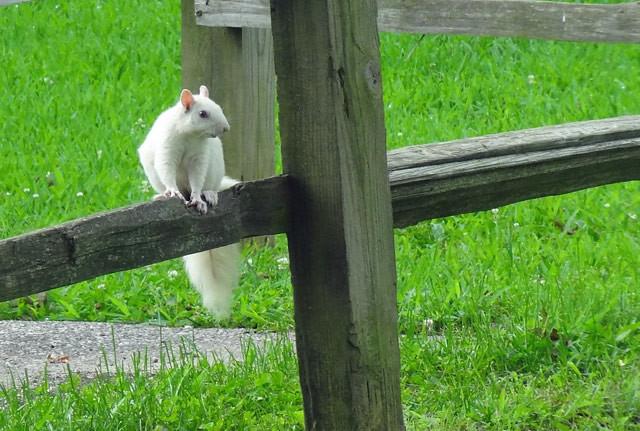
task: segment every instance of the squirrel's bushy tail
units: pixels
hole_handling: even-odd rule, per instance
[[[190,255],[184,257],[186,271],[191,282],[200,293],[202,297],[203,304],[216,318],[225,318],[229,316],[230,312],[233,289],[237,286],[239,274],[240,244],[232,244],[227,246]]]
[[[202,297],[203,304],[216,318],[225,318],[229,316],[234,288],[237,286],[239,278],[239,265],[241,253],[240,243],[236,243],[215,249],[189,255],[183,257],[187,274],[191,282],[200,293]],[[225,190],[238,182],[228,177],[224,177],[220,189]]]

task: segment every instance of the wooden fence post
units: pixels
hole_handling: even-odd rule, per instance
[[[231,131],[223,137],[227,175],[244,181],[268,177],[274,174],[274,124],[275,78],[273,62],[273,47],[271,35],[268,29],[236,28],[211,28],[196,25],[194,0],[182,0],[182,64],[183,86],[195,90],[203,83],[211,89],[213,99],[221,105],[231,125]]]
[[[395,264],[393,242],[391,199],[386,168],[385,133],[375,0],[340,1],[270,0],[280,112],[283,164],[285,172],[292,177],[292,223],[288,235],[295,304],[296,338],[307,430],[402,430],[403,426],[400,396]]]

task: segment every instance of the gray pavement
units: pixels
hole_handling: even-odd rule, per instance
[[[41,382],[46,368],[50,385],[55,386],[68,378],[68,368],[84,380],[96,377],[99,371],[114,370],[116,363],[127,371],[131,370],[134,354],[139,352],[148,359],[148,369],[152,373],[159,369],[170,351],[179,354],[181,350],[189,353],[195,351],[210,356],[215,355],[223,360],[242,359],[242,344],[252,341],[258,346],[263,346],[278,335],[271,333],[260,333],[243,329],[199,328],[172,328],[148,325],[137,325],[102,323],[49,321],[41,322],[19,321],[0,321],[0,384],[11,384],[12,376],[19,382],[27,374],[31,385],[36,385]]]

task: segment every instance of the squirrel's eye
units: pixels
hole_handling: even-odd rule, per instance
[[[199,117],[204,119],[209,118],[209,115],[207,111],[201,110],[203,111],[199,111]]]

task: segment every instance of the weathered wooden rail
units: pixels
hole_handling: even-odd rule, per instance
[[[612,42],[640,42],[640,3],[634,2],[615,4],[584,4],[543,1],[497,0],[378,0],[378,30],[388,32],[404,32],[428,34],[450,34],[523,37],[559,40]],[[271,24],[269,0],[195,0],[195,6],[198,25],[217,27],[269,28]]]
[[[640,115],[531,129],[441,143],[407,147],[388,152],[388,169],[391,188],[394,227],[404,227],[424,220],[489,209],[529,199],[566,193],[600,185],[640,179]],[[203,217],[187,209],[176,200],[149,202],[92,216],[16,237],[0,240],[0,301],[17,298],[114,272],[127,270],[196,252],[221,246],[254,236],[284,233],[288,231],[291,211],[290,184],[286,175],[241,184],[221,194],[219,205]]]
[[[0,301],[11,299],[74,283],[101,275],[129,269],[229,244],[248,237],[285,232],[288,221],[288,190],[285,176],[261,181],[241,184],[220,193],[220,203],[204,217],[185,208],[178,200],[156,201],[102,213],[24,235],[0,241]]]
[[[573,123],[453,141],[445,143],[407,147],[389,152],[388,163],[394,213],[394,223],[396,227],[411,225],[422,220],[490,209],[528,199],[559,194],[610,183],[640,179],[640,115],[611,119]]]

